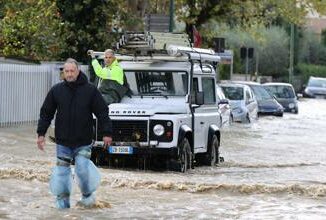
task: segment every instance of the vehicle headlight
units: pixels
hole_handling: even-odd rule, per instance
[[[165,130],[163,125],[159,124],[158,124],[153,127],[153,131],[156,136],[162,136],[163,135]]]
[[[294,108],[295,106],[295,104],[293,103],[289,103],[289,108]]]

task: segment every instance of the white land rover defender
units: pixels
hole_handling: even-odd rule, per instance
[[[113,160],[128,160],[132,158],[140,159],[144,162],[170,164],[179,171],[184,172],[193,167],[194,163],[212,166],[220,162],[220,155],[219,150],[221,137],[219,128],[220,118],[216,101],[216,67],[220,59],[212,50],[180,46],[164,43],[164,49],[155,49],[154,42],[158,43],[158,37],[151,43],[147,42],[153,38],[154,33],[130,34],[124,36],[117,46],[128,50],[132,50],[134,54],[121,55],[120,52],[116,55],[123,69],[132,93],[129,97],[125,95],[120,103],[109,104],[109,113],[113,126],[113,143],[105,151],[102,146],[102,136],[95,123],[95,134],[92,155],[92,160],[98,165],[111,165]],[[181,38],[175,34],[162,33],[161,38],[176,42],[173,38]],[[103,58],[104,52],[95,52],[98,59]]]

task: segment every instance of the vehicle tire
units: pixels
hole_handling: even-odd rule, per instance
[[[184,173],[188,171],[188,169],[192,168],[192,156],[191,147],[189,142],[187,138],[184,138],[180,143],[178,147],[179,148],[178,163],[178,171],[182,172]]]
[[[219,117],[220,122],[219,125],[221,129],[224,125],[222,116],[220,114],[220,119]]]
[[[213,166],[216,164],[218,164],[220,162],[219,145],[219,141],[216,135],[215,134],[212,138],[210,146],[208,146],[208,151],[205,155],[203,159],[204,159],[203,161],[204,165]]]
[[[233,116],[234,115],[230,114],[229,119],[229,125],[232,125],[234,122]]]
[[[247,114],[244,121],[246,123],[251,123],[251,121],[249,115],[250,114]]]

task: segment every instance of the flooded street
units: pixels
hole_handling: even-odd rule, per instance
[[[168,171],[164,172],[134,170],[100,169],[102,176],[102,183],[97,193],[98,202],[96,208],[90,209],[83,209],[75,206],[80,194],[75,182],[70,210],[59,211],[55,208],[54,199],[49,190],[48,182],[51,170],[55,163],[55,145],[47,141],[46,152],[40,152],[36,146],[35,126],[24,126],[16,128],[0,128],[0,219],[251,219],[325,219],[326,213],[326,139],[325,135],[326,127],[326,100],[301,99],[299,103],[299,115],[286,113],[283,118],[270,116],[260,117],[258,121],[250,125],[234,124],[222,132],[221,152],[225,162],[215,167],[197,167],[186,174]]]

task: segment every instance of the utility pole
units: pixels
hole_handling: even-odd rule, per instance
[[[246,50],[246,60],[245,75],[245,81],[247,81],[249,69],[249,60],[248,55],[249,57],[249,52],[247,51],[249,51],[247,47]]]
[[[255,80],[258,81],[259,66],[259,54],[257,49],[256,56],[256,67],[255,76]]]
[[[174,20],[174,0],[170,0],[169,11],[169,18],[170,16],[169,21],[169,32],[173,32]]]
[[[240,55],[241,59],[245,59],[245,81],[249,80],[248,79],[249,65],[249,58],[253,58],[254,56],[254,48],[250,47],[251,48],[245,47],[241,47],[240,50]]]
[[[233,56],[233,51],[231,51],[231,57],[230,72],[230,80],[232,80],[233,76],[233,67],[234,63],[233,59],[234,55]]]
[[[289,73],[289,83],[292,83],[293,79],[293,74],[294,58],[294,25],[295,24],[291,23],[291,28],[290,45],[290,56]]]

